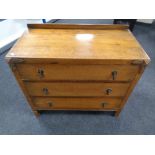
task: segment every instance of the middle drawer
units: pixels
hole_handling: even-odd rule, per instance
[[[27,89],[30,96],[120,96],[120,97],[125,95],[130,84],[131,83],[92,83],[86,82],[88,83],[80,82],[40,82],[25,82],[26,89]]]

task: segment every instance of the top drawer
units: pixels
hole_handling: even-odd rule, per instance
[[[81,65],[57,64],[17,64],[17,68],[22,79],[31,80],[95,80],[114,81],[131,81],[134,77],[138,71],[138,66],[126,65]]]

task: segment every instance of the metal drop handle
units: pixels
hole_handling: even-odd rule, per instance
[[[40,78],[43,78],[44,76],[44,70],[42,69],[38,69],[38,74]]]
[[[48,102],[49,107],[52,107],[53,105],[53,103],[52,102]]]
[[[43,88],[42,90],[44,94],[44,95],[48,95],[49,92],[47,88]]]
[[[117,75],[117,71],[112,71],[112,79],[115,80],[116,80]]]
[[[107,105],[109,104],[107,102],[103,102],[102,104],[101,102],[101,105],[103,108]]]
[[[112,93],[112,89],[110,88],[109,87],[106,91],[106,94],[109,95]]]

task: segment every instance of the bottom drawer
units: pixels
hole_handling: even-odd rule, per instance
[[[35,97],[34,99],[33,97],[33,102],[36,109],[55,109],[68,110],[66,109],[75,110],[94,110],[101,109],[99,110],[106,109],[119,109],[120,105],[121,99],[115,98],[102,98],[104,97],[98,98],[87,98],[89,97],[83,98],[66,98],[68,97],[62,98],[58,98],[46,97],[48,98],[42,97]]]

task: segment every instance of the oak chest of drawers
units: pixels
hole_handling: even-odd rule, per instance
[[[70,25],[48,24],[29,24],[28,29],[6,56],[6,58],[15,76],[27,99],[34,113],[38,115],[40,110],[90,110],[111,111],[115,111],[115,115],[118,116],[134,87],[138,81],[150,59],[129,30],[127,25]]]

